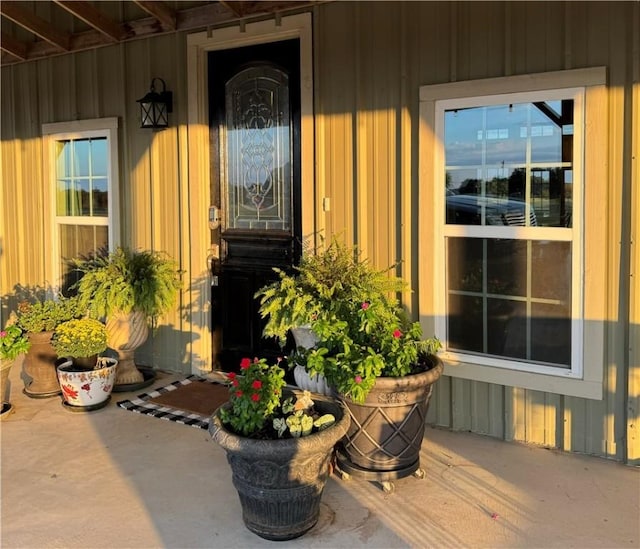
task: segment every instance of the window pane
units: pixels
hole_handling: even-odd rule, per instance
[[[456,350],[462,350],[476,352],[483,352],[484,348],[483,341],[483,299],[475,297],[450,294],[448,301],[448,348]]]
[[[571,265],[572,255],[570,242],[541,241],[532,243],[531,286],[531,293],[534,298],[556,300],[566,304],[571,303],[571,284],[572,270]]]
[[[73,143],[73,157],[74,163],[73,165],[74,169],[72,175],[76,177],[86,177],[90,175],[90,155],[89,140],[75,140]]]
[[[94,177],[106,177],[107,175],[108,158],[107,139],[105,138],[95,138],[91,140],[91,175]]]
[[[527,275],[529,264],[527,260],[529,245],[529,241],[523,240],[501,239],[487,239],[487,256],[486,260],[487,272],[487,292],[493,294],[516,296],[525,296],[527,289]]]
[[[93,216],[108,216],[108,182],[106,178],[104,179],[98,178],[93,180],[92,197],[92,212]]]
[[[572,255],[570,242],[450,237],[446,239],[447,260],[448,345],[450,349],[524,360],[546,362],[564,366],[569,364],[571,349],[571,274]]]
[[[91,138],[56,142],[57,165],[57,187],[56,208],[58,216],[108,216],[108,182],[107,178],[108,152],[106,138]]]
[[[447,110],[444,114],[446,217],[448,224],[482,225],[508,225],[562,227],[571,227],[572,217],[573,120],[574,100],[557,100],[538,102],[508,104]]]
[[[546,362],[569,368],[571,363],[571,327],[570,304],[555,305],[551,304],[532,304],[531,336],[532,345],[531,354],[531,360]]]
[[[108,226],[102,226],[59,225],[60,244],[60,271],[63,277],[63,289],[66,289],[75,282],[71,275],[68,263],[70,259],[87,256],[103,247],[108,247]]]
[[[448,260],[447,266],[448,280],[449,289],[473,292],[481,292],[483,287],[484,259],[484,244],[481,239],[463,238],[447,238],[448,248],[447,252]]]

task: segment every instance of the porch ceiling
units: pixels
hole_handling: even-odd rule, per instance
[[[209,1],[155,1],[137,0],[105,1],[63,0],[11,1],[3,0],[0,4],[1,25],[0,32],[0,62],[2,66],[111,45],[126,41],[174,32],[211,29],[307,10],[328,0],[266,1],[241,1],[231,0]]]

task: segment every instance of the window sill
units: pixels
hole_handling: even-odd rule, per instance
[[[566,375],[550,375],[518,371],[495,367],[464,362],[455,362],[442,357],[445,368],[443,374],[451,377],[515,387],[596,400],[603,400],[603,388],[602,379],[593,379],[569,377],[570,371],[566,371]]]

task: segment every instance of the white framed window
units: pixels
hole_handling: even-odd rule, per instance
[[[446,375],[592,398],[602,398],[602,322],[587,321],[586,313],[602,306],[588,290],[589,263],[594,255],[585,254],[592,233],[585,229],[598,218],[595,209],[585,209],[585,198],[595,182],[586,164],[587,121],[594,108],[590,87],[603,85],[607,76],[603,69],[587,69],[421,87],[421,116],[426,125],[421,132],[421,204],[433,204],[432,227],[421,229],[421,251],[433,257],[431,269],[421,269],[421,282],[428,276],[433,288],[431,299],[421,300],[421,312],[432,319],[433,330],[443,343],[442,357],[447,365]]]
[[[45,144],[45,164],[49,180],[51,215],[51,260],[54,280],[64,288],[74,281],[69,278],[68,260],[88,255],[101,249],[111,250],[117,245],[119,232],[118,221],[119,202],[118,197],[118,160],[117,117],[64,123],[46,124],[42,127]]]

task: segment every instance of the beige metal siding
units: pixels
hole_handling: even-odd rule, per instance
[[[0,292],[4,297],[14,295],[16,283],[28,286],[56,284],[51,278],[49,192],[47,185],[51,183],[42,168],[43,154],[41,139],[41,124],[115,116],[120,119],[119,139],[121,243],[136,249],[151,249],[166,252],[182,265],[185,261],[182,237],[183,215],[191,213],[180,208],[184,178],[180,175],[181,155],[186,152],[179,142],[186,137],[179,129],[180,117],[186,113],[184,76],[185,36],[176,34],[32,62],[2,68],[2,231],[3,251],[0,260]],[[181,308],[177,308],[161,319],[158,329],[139,352],[138,362],[178,371],[191,372],[183,330]],[[148,92],[152,76],[162,77],[178,99],[169,129],[159,132],[139,129],[138,99]],[[3,299],[3,320],[16,300]],[[204,209],[195,215],[207,215]]]
[[[624,310],[630,300],[625,261],[628,253],[630,204],[631,180],[624,163],[629,161],[632,113],[638,109],[637,93],[631,102],[631,66],[637,59],[638,12],[633,3],[603,2],[446,3],[442,2],[337,2],[315,10],[317,172],[319,188],[332,200],[330,212],[321,212],[320,224],[329,234],[342,233],[360,245],[380,267],[401,259],[405,262],[402,274],[410,277],[413,289],[429,289],[429,281],[417,281],[415,263],[429,259],[416,256],[417,216],[429,216],[428,205],[416,205],[413,190],[418,185],[417,164],[418,87],[427,84],[604,65],[608,68],[610,84],[607,113],[609,133],[601,137],[599,151],[607,165],[599,198],[608,200],[605,227],[607,244],[602,277],[607,304],[606,320],[605,393],[602,402],[457,379],[441,380],[428,417],[437,425],[625,460],[626,449],[620,444],[626,432],[626,385],[630,358],[625,343],[627,327]],[[637,441],[629,441],[629,456],[637,455]],[[407,304],[415,307],[415,300],[406,298]]]
[[[602,116],[608,128],[592,164],[602,165],[599,192],[607,213],[599,230],[606,242],[600,278],[606,301],[605,395],[602,402],[446,377],[438,383],[428,419],[437,425],[639,463],[640,361],[638,260],[640,157],[640,6],[635,2],[341,2],[326,3],[314,9],[315,227],[327,236],[342,234],[381,267],[402,261],[399,272],[409,280],[414,293],[403,298],[416,316],[419,292],[429,290],[430,282],[418,278],[418,264],[432,260],[418,255],[419,221],[429,217],[430,204],[418,203],[419,86],[457,81],[606,65],[610,81]],[[43,284],[50,281],[48,197],[42,163],[41,124],[104,117],[119,117],[121,243],[137,248],[164,250],[181,262],[186,282],[179,307],[161,320],[159,330],[143,349],[140,360],[160,367],[190,372],[190,359],[207,362],[209,357],[190,357],[193,338],[209,336],[205,261],[210,236],[205,223],[208,173],[188,173],[189,158],[208,158],[206,127],[186,134],[187,112],[197,94],[187,87],[186,34],[179,33],[1,68],[0,296],[12,295],[15,284]],[[140,129],[137,100],[148,91],[151,77],[162,77],[175,96],[170,128],[159,133]],[[111,16],[119,19],[122,8],[121,3],[108,3]],[[61,26],[72,20],[61,10],[54,10]]]

